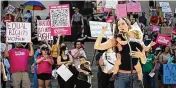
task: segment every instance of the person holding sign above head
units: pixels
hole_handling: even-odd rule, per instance
[[[50,56],[50,52],[48,48],[49,47],[42,47],[41,49],[41,53],[39,55],[36,60],[36,62],[38,65],[37,71],[38,85],[39,87],[37,88],[43,88],[45,85],[45,88],[50,88],[51,74],[52,70],[52,66],[54,63],[52,56]]]
[[[6,47],[4,53],[5,53],[5,57],[9,57],[10,61],[10,72],[12,75],[12,80],[13,88],[20,88],[20,84],[22,80],[22,87],[25,88],[31,88],[30,79],[29,80],[28,66],[29,56],[33,56],[34,54],[33,44],[34,43],[30,42],[30,52],[28,49],[24,49],[22,44],[18,43],[16,43],[15,48],[12,49],[8,51],[8,41],[6,41]]]
[[[60,45],[59,41],[60,43],[60,35],[58,35],[57,41],[55,40],[53,40],[52,48],[48,43],[47,41],[46,43],[48,46],[51,52],[51,56],[53,57],[54,63],[52,69],[56,69],[55,68],[57,65],[57,58],[59,54]]]

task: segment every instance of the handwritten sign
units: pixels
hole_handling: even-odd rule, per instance
[[[164,45],[167,45],[167,47],[170,43],[171,39],[172,38],[162,34],[158,34],[156,41],[156,43]]]
[[[176,84],[176,64],[164,64],[163,67],[164,74],[163,77],[164,81],[163,79],[164,83],[165,84]]]
[[[153,25],[154,26],[151,26],[152,33],[153,32],[158,32],[160,30],[160,26]]]
[[[105,8],[111,8],[116,9],[116,6],[118,2],[118,0],[106,0],[105,4]]]
[[[31,42],[31,23],[19,22],[9,22],[11,23],[7,23],[6,26],[7,30],[6,33],[6,37],[9,43],[10,42]]]
[[[161,27],[161,34],[168,35],[166,36],[171,36],[172,32],[172,28],[170,27]]]
[[[161,8],[162,6],[162,12],[168,13],[166,12],[172,12],[170,7],[169,2],[159,2],[160,6]]]
[[[7,13],[11,14],[12,13],[15,11],[15,7],[9,4],[7,8],[6,9]]]
[[[69,4],[63,4],[61,5],[50,5],[49,8],[51,20],[50,22],[51,26],[50,28],[51,30],[51,35],[54,36],[59,35],[57,34],[64,35],[71,35],[70,19],[70,15]]]
[[[102,22],[89,21],[91,33],[92,38],[93,37],[99,37],[97,36],[101,33],[102,27],[107,25],[107,30],[104,35],[104,37],[106,37],[111,38],[113,35],[112,31],[114,30],[111,31],[111,28],[110,23]]]
[[[141,11],[141,6],[140,2],[134,2],[136,3],[131,2],[129,3],[127,3],[127,12],[141,12],[142,10]]]
[[[51,36],[51,30],[49,29],[50,25],[49,20],[37,20],[37,27],[38,39],[39,41],[48,40],[53,40],[53,36]]]
[[[118,19],[123,17],[127,17],[126,4],[118,4],[116,7],[116,15]]]

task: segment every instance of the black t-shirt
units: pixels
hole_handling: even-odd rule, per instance
[[[122,51],[119,51],[119,52],[121,55],[121,64],[119,68],[119,69],[124,70],[130,71],[131,70],[131,66],[130,62],[131,60],[130,59],[132,58],[133,70],[135,70],[134,66],[136,65],[139,59],[137,58],[133,58],[130,56],[130,51],[129,46],[127,43],[126,45],[122,45]],[[143,48],[142,48],[141,44],[140,44],[136,42],[129,42],[130,46],[131,46],[131,50],[133,51],[137,51],[137,49],[135,48],[138,48],[141,52]],[[118,35],[118,37],[122,39],[123,40],[125,39],[121,36],[123,35]]]

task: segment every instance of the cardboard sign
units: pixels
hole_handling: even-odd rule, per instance
[[[160,26],[153,25],[152,27],[151,25],[151,28],[152,32],[156,32],[160,31]]]
[[[0,48],[1,46],[0,51],[3,52],[4,52],[6,47],[6,44],[4,43],[0,43]],[[8,44],[8,50],[12,49],[12,44]]]
[[[161,34],[168,35],[166,36],[171,36],[172,32],[172,28],[170,27],[161,27]]]
[[[116,9],[116,5],[118,4],[118,0],[106,0],[105,4],[105,8],[111,8]]]
[[[109,38],[113,37],[113,32],[112,31],[114,30],[111,30],[111,26],[110,23],[103,22],[89,21],[90,28],[91,32],[91,36],[94,37],[99,37],[97,36],[101,33],[102,27],[107,25],[107,30],[104,35],[104,37],[108,37]]]
[[[141,11],[141,6],[140,2],[134,2],[136,3],[131,2],[129,3],[127,3],[127,12],[141,12],[142,10]]]
[[[9,43],[14,42],[31,42],[31,23],[19,22],[9,22],[11,23],[6,23],[6,30],[7,28],[6,32],[6,36],[7,40]]]
[[[51,30],[49,29],[50,25],[50,24],[49,20],[37,20],[37,27],[38,39],[39,41],[48,40],[53,40],[53,36],[51,36]]]
[[[166,12],[172,12],[170,7],[169,2],[159,2],[160,6],[161,8],[162,6],[162,12],[168,13]]]
[[[7,13],[11,14],[15,11],[15,7],[9,4],[7,8],[6,9]]]
[[[164,73],[163,77],[164,81],[163,79],[164,84],[176,84],[176,64],[164,64],[163,67],[163,72],[164,70],[163,74]]]
[[[162,34],[158,34],[156,41],[156,43],[164,45],[167,45],[167,47],[170,43],[171,39],[172,38]]]
[[[124,17],[127,17],[126,4],[118,4],[116,8],[116,13],[117,19]]]
[[[69,4],[64,4],[60,5],[51,5],[49,6],[50,16],[51,22],[50,20],[51,28],[50,26],[51,31],[51,35],[54,36],[59,35],[57,34],[64,35],[71,35],[70,19],[70,15]]]

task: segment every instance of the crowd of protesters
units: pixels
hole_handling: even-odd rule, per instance
[[[58,68],[62,65],[64,65],[74,74],[66,83],[60,75],[57,76],[58,83],[60,86],[60,88],[91,88],[91,78],[93,74],[91,70],[90,63],[87,58],[85,51],[86,47],[84,47],[84,42],[88,40],[93,40],[94,42],[96,38],[92,38],[88,32],[86,35],[85,31],[90,32],[89,21],[97,21],[101,22],[106,21],[105,18],[106,15],[98,16],[92,15],[88,16],[86,22],[83,20],[83,16],[79,14],[79,10],[77,7],[74,12],[77,13],[72,16],[72,28],[78,30],[70,37],[73,37],[74,45],[74,49],[69,49],[63,40],[68,38],[61,35],[56,36],[52,42],[44,41],[38,41],[37,36],[36,28],[36,24],[32,33],[32,41],[28,44],[18,43],[12,44],[12,49],[8,50],[9,44],[5,37],[5,33],[1,33],[1,42],[6,44],[5,50],[1,52],[1,80],[2,88],[6,88],[6,83],[8,80],[12,81],[12,88],[20,88],[20,86],[27,88],[31,88],[31,85],[29,75],[30,71],[28,69],[29,63],[29,58],[34,57],[34,61],[36,66],[37,66],[36,70],[37,76],[37,82],[38,88],[44,88],[42,87],[50,88],[51,80],[54,80],[52,73],[53,70]],[[167,85],[163,83],[163,64],[176,64],[176,39],[172,36],[171,44],[168,46],[157,44],[149,45],[152,47],[147,51],[145,53],[146,59],[146,63],[141,65],[142,73],[143,73],[142,82],[144,88],[156,88],[156,84],[155,80],[159,80],[161,85],[162,86],[158,88],[170,87],[176,88],[176,85]],[[120,57],[126,55],[116,55],[117,52],[120,52],[119,49],[120,46],[118,46],[118,51],[112,47],[105,49],[105,47],[102,49],[96,47],[95,49],[98,49],[98,54],[96,55],[96,59],[98,70],[97,74],[98,84],[98,88],[123,88],[122,85],[124,84],[119,84],[117,79],[114,75],[114,66],[120,63],[116,60],[124,57]],[[173,29],[176,28],[176,12],[173,17],[170,21],[165,20],[159,16],[150,18],[148,23],[144,11],[140,17],[138,13],[130,13],[127,18],[131,21],[130,25],[133,25],[136,21],[144,34],[143,37],[144,37],[143,41],[146,46],[152,43],[150,42],[156,40],[156,36],[160,33],[156,32],[151,33],[150,30],[149,25],[167,26],[171,26]],[[23,10],[21,7],[16,10],[16,14],[6,14],[3,18],[1,23],[5,25],[0,29],[6,30],[5,26],[6,22],[32,22],[32,14],[28,9],[23,15]],[[121,80],[126,81],[127,77],[124,77],[124,80],[123,79],[124,74],[118,73]],[[151,78],[149,75],[150,72],[154,72],[158,74]],[[123,60],[121,63],[124,66],[119,66],[121,72],[123,67],[126,68]],[[41,20],[40,16],[36,16],[36,20]],[[102,39],[106,41],[100,41],[102,42],[109,41],[105,39]],[[123,45],[121,50],[125,49]],[[137,74],[134,76],[140,78]],[[121,87],[117,87],[118,84]],[[36,46],[34,49],[34,44]],[[137,78],[134,79],[138,81]],[[48,17],[45,19],[49,19]]]

